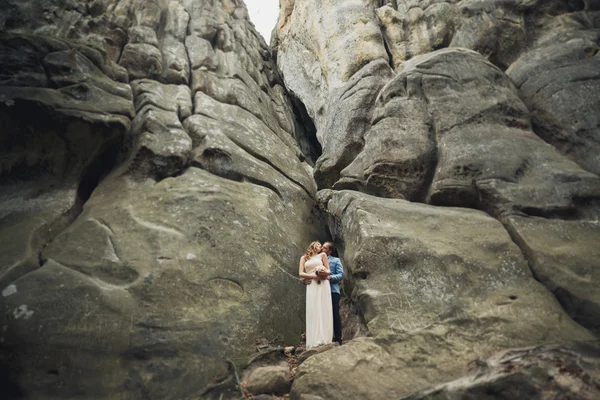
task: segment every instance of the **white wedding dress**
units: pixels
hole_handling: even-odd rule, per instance
[[[333,334],[333,322],[332,301],[330,283],[327,279],[319,282],[313,279],[306,289],[306,349],[309,350],[315,347],[332,342]],[[311,257],[309,261],[305,261],[304,268],[305,272],[310,274],[315,272],[316,268],[323,265],[321,258],[321,254]]]

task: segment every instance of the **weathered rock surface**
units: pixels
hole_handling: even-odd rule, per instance
[[[539,241],[542,236],[515,227],[511,215],[582,220],[563,224],[557,220],[539,219],[558,231],[561,226],[596,226],[598,215],[598,200],[600,196],[600,179],[569,160],[534,134],[529,121],[529,112],[512,83],[501,71],[474,52],[461,49],[444,49],[411,59],[404,64],[403,69],[380,90],[373,108],[372,126],[365,129],[364,146],[353,161],[340,172],[341,179],[333,185],[333,189],[353,189],[382,196],[404,198],[414,201],[426,201],[435,205],[470,207],[484,210],[498,218],[525,241]],[[595,311],[598,278],[591,271],[585,274],[590,287],[559,290],[561,302],[571,304],[569,313],[588,328],[596,330]],[[579,274],[580,263],[574,262],[567,266],[563,264],[539,278],[553,292],[566,283],[557,271],[562,269],[565,274]],[[350,129],[334,130],[331,135],[341,149],[340,143],[359,143]],[[583,258],[590,257],[584,270],[595,271],[600,267],[592,251],[585,251]],[[331,160],[325,144],[324,154],[317,163],[318,168]],[[357,79],[367,82],[359,71],[350,81]],[[337,102],[331,106],[343,110],[345,103]],[[580,252],[574,247],[564,251],[572,255]],[[344,132],[346,136],[336,137],[336,132]]]
[[[600,250],[597,245],[600,241],[600,223],[596,221],[571,221],[549,220],[541,218],[526,218],[514,216],[509,219],[509,230],[514,239],[524,251],[535,277],[554,293],[570,316],[582,325],[596,332],[600,332],[600,295],[597,289],[600,270]]]
[[[598,108],[597,54],[600,5],[595,1],[531,1],[513,0],[498,2],[490,0],[446,1],[377,1],[315,2],[311,0],[287,0],[282,3],[280,19],[272,41],[286,85],[305,105],[316,124],[318,136],[323,144],[323,155],[317,163],[315,176],[320,188],[330,187],[339,180],[342,187],[347,187],[342,171],[356,159],[361,163],[373,162],[364,166],[366,184],[376,181],[380,184],[367,190],[377,195],[391,181],[402,186],[410,185],[409,195],[418,199],[424,173],[411,164],[423,163],[433,170],[430,159],[420,160],[430,149],[419,137],[425,136],[428,118],[421,113],[428,109],[414,105],[395,104],[393,110],[387,110],[387,118],[398,117],[378,127],[383,109],[373,115],[377,93],[392,76],[390,70],[410,75],[406,61],[445,47],[460,47],[475,50],[509,75],[520,89],[525,103],[532,114],[535,133],[587,170],[598,174],[597,144],[600,136],[594,110]],[[388,166],[385,162],[397,156],[397,144],[406,142],[394,133],[413,129],[418,131],[403,151],[412,154],[413,161]],[[369,151],[376,147],[388,150],[380,157],[358,156],[363,146]],[[484,92],[472,98],[475,103],[481,95],[499,99],[498,107],[509,106],[495,93]],[[497,82],[491,82],[497,91],[509,81],[500,74]],[[472,106],[471,113],[475,123],[484,109]],[[417,78],[407,90],[410,94],[419,88],[420,82]],[[372,63],[387,63],[389,68],[367,68]],[[516,110],[499,108],[496,113],[512,114]],[[529,119],[527,108],[519,106],[525,117]],[[439,97],[428,99],[434,107]],[[378,169],[381,176],[368,179]],[[457,104],[470,105],[463,97]],[[371,122],[377,134],[369,134]],[[408,113],[415,122],[409,123],[405,117]],[[518,101],[516,91],[510,102]],[[368,140],[371,135],[382,138]],[[416,178],[406,178],[411,172]]]
[[[522,254],[500,223],[482,212],[466,209],[433,207],[400,200],[382,199],[351,191],[329,192],[320,194],[331,216],[331,229],[344,250],[344,260],[348,275],[347,289],[351,289],[352,297],[359,307],[373,337],[356,339],[326,353],[312,357],[300,366],[292,391],[293,399],[305,393],[328,398],[392,398],[460,377],[467,372],[469,363],[479,358],[487,358],[497,351],[505,348],[592,339],[593,335],[570,319],[557,301],[540,283],[535,281]],[[333,376],[345,377],[336,381]]]
[[[255,31],[241,0],[93,0],[6,0],[0,10],[0,381],[11,399],[223,399],[240,397],[239,379],[262,397],[288,392],[291,370],[278,359],[267,364],[248,360],[256,337],[296,342],[303,328],[303,288],[294,277],[299,256],[308,241],[326,238],[325,223],[341,250],[347,276],[344,289],[357,312],[349,328],[354,340],[305,354],[290,395],[297,399],[376,399],[401,397],[471,398],[499,387],[540,396],[596,396],[597,344],[525,350],[491,359],[475,378],[471,368],[501,349],[593,339],[600,331],[599,225],[600,207],[598,96],[600,2],[593,0],[336,1],[283,0],[271,51]],[[319,217],[316,196],[330,220]]]
[[[3,228],[0,235],[7,249],[2,252],[2,266],[0,273],[3,282],[7,282],[39,266],[38,251],[76,216],[83,201],[90,195],[87,183],[97,181],[97,165],[105,163],[109,165],[115,161],[111,153],[127,136],[134,113],[131,89],[127,84],[110,79],[120,77],[122,70],[92,48],[73,45],[64,40],[7,33],[2,33],[0,41],[3,55],[2,70],[3,84],[0,88],[0,117],[2,126],[1,141],[2,161],[0,173],[3,189],[0,193],[2,205],[1,219]]]
[[[582,30],[573,32],[562,32],[558,30],[559,34],[549,35],[534,49],[520,57],[506,72],[519,88],[523,99],[531,111],[534,130],[542,138],[584,168],[596,174],[600,174],[600,124],[597,111],[600,107],[600,59],[599,55],[600,37],[598,26],[584,20]],[[577,17],[573,16],[562,23],[577,23]],[[595,20],[600,20],[598,15]]]
[[[382,180],[392,189],[410,199],[422,199],[411,193],[411,189],[422,193],[423,182],[435,166],[435,170],[427,196],[427,202],[439,205],[464,206],[482,209],[495,216],[519,212],[530,215],[559,216],[587,212],[584,202],[600,198],[600,179],[562,156],[533,133],[529,124],[527,107],[520,101],[512,84],[503,73],[474,52],[455,49],[446,49],[410,59],[399,74],[384,87],[379,98],[384,104],[381,117],[376,114],[377,126],[383,122],[377,119],[388,117],[421,122],[422,129],[405,129],[406,135],[420,145],[413,147],[404,144],[412,142],[396,136],[396,145],[391,144],[379,131],[366,135],[365,158],[372,159],[378,148],[389,147],[406,151],[398,156],[387,158],[387,165],[382,162],[363,165],[363,170],[373,169],[368,181]],[[411,178],[422,178],[404,190],[404,181]],[[437,167],[431,154],[437,147]],[[382,173],[377,173],[382,164],[389,167]],[[425,126],[429,122],[433,133],[432,138]],[[593,205],[588,212],[597,213]],[[373,141],[374,150],[368,145]],[[389,127],[384,132],[392,132]],[[352,163],[347,169],[352,171]],[[395,184],[394,178],[401,183]]]
[[[248,375],[246,389],[253,394],[271,394],[282,395],[288,393],[291,387],[291,373],[288,365],[285,362],[276,366],[267,366],[256,368]]]
[[[546,400],[575,398],[585,400],[597,399],[600,395],[599,384],[596,371],[600,364],[600,355],[598,341],[576,342],[568,345],[540,347],[513,350],[500,353],[485,361],[481,360],[472,368],[478,372],[439,387],[405,397],[402,400],[433,399],[437,400],[448,399],[504,399],[533,398]]]
[[[339,346],[338,342],[334,342],[329,344],[320,346],[307,351],[304,351],[298,355],[298,360],[300,364],[302,363],[314,355],[323,353]]]
[[[298,258],[307,242],[325,234],[313,215],[316,186],[296,139],[302,135],[263,39],[254,31],[242,2],[131,1],[59,2],[9,1],[2,14],[0,85],[1,151],[0,214],[1,364],[15,398],[176,399],[200,397],[228,398],[240,394],[234,385],[214,389],[210,381],[233,375],[232,360],[238,365],[250,355],[255,337],[278,338],[292,344],[299,340],[303,325],[303,287],[295,278]]]
[[[321,192],[321,199],[331,216],[330,231],[344,251],[343,260],[349,272],[346,285],[372,337],[360,338],[323,355],[314,356],[300,367],[291,395],[298,399],[308,394],[324,398],[391,398],[464,375],[469,362],[505,348],[590,338],[594,335],[571,320],[597,333],[598,259],[592,243],[598,240],[599,203],[597,97],[598,2],[528,1],[372,1],[326,2],[319,6],[312,0],[285,0],[272,43],[285,84],[305,105],[316,126],[323,153],[316,163],[315,178],[319,188],[345,189],[435,205],[475,208],[486,212],[430,207],[398,200],[385,200],[349,192]],[[334,376],[344,376],[344,382],[336,385]]]

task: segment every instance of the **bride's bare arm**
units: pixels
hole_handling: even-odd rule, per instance
[[[304,257],[301,257],[299,265],[299,275],[301,278],[310,279],[316,279],[318,275],[314,274],[309,274],[305,272],[304,265],[305,262]]]
[[[326,269],[326,273],[329,274],[331,274],[330,268],[327,256],[325,253],[321,253],[321,257],[322,261],[323,264]]]

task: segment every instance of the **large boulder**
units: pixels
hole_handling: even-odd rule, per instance
[[[303,328],[303,285],[296,279],[298,260],[308,242],[326,235],[317,217],[312,169],[296,140],[302,133],[294,116],[292,103],[275,72],[268,48],[249,22],[246,7],[240,2],[116,1],[72,2],[9,1],[0,18],[6,31],[0,38],[0,113],[2,162],[0,188],[0,293],[0,359],[1,383],[11,386],[10,398],[47,399],[53,398],[138,399],[229,398],[239,394],[234,377],[252,355],[255,337],[292,343],[299,342]],[[214,382],[226,380],[235,384],[214,387]]]
[[[521,96],[531,111],[534,131],[547,142],[587,170],[600,175],[600,120],[596,112],[600,106],[600,58],[598,54],[600,47],[600,35],[598,28],[600,21],[600,13],[596,13],[596,24],[590,25],[588,21],[580,22],[582,29],[572,32],[563,32],[559,29],[557,34],[546,37],[532,50],[522,55],[507,71],[508,75],[515,83],[520,90]],[[562,24],[571,23],[576,24],[580,19],[573,16],[562,18]]]
[[[269,366],[259,367],[255,369],[248,375],[246,389],[253,394],[274,394],[282,396],[283,395],[289,393],[291,385],[291,375],[290,368],[287,363],[283,362],[282,364],[274,366]]]
[[[379,96],[385,104],[383,118],[409,115],[403,119],[422,120],[426,115],[425,125],[431,117],[432,138],[425,129],[418,130],[410,129],[415,141],[433,140],[437,149],[437,164],[429,189],[427,201],[433,204],[480,208],[497,217],[517,212],[532,215],[564,217],[569,214],[587,210],[585,202],[600,197],[600,179],[567,159],[534,134],[529,123],[527,108],[519,98],[513,85],[502,72],[475,52],[457,49],[445,49],[414,58],[407,62],[400,74],[387,84]],[[433,162],[413,162],[414,167],[393,174],[400,180],[405,176],[426,176],[426,170],[431,171]],[[399,158],[400,164],[411,157],[430,159],[431,147],[424,146]],[[384,136],[380,134],[366,140],[378,141]],[[397,191],[401,193],[403,186],[396,185]],[[590,212],[598,213],[593,205]],[[426,111],[422,111],[423,104],[427,105]],[[425,171],[418,175],[419,167]],[[404,192],[411,200],[410,192]]]
[[[447,95],[444,100],[469,110],[470,124],[477,125],[483,111],[513,117],[511,128],[525,128],[531,110],[533,117],[533,132],[586,170],[597,173],[598,122],[593,112],[597,107],[597,53],[600,4],[596,1],[486,0],[446,1],[376,1],[316,2],[312,0],[287,0],[282,3],[280,18],[272,42],[286,85],[305,105],[317,128],[317,135],[323,145],[323,154],[316,164],[315,177],[320,188],[330,188],[337,182],[340,189],[360,184],[370,193],[395,197],[403,196],[421,201],[423,189],[435,168],[435,153],[429,143],[433,122],[427,117],[427,107],[409,101],[375,105],[386,95],[380,89],[387,81],[408,79],[407,92],[419,91],[420,78],[409,71],[424,60],[421,56],[443,48],[466,48],[476,51],[502,71],[507,71],[522,92],[502,93],[510,80],[490,69],[474,79],[482,79],[479,95],[475,85],[464,92],[459,101]],[[442,76],[427,76],[427,82],[468,86],[469,74],[483,65],[471,59],[469,67],[456,66],[464,75],[461,79],[451,65],[440,66],[440,70],[451,72],[453,81],[444,81]],[[446,93],[436,86],[436,98],[425,98],[432,109]],[[343,172],[355,159],[360,165]],[[496,110],[484,97],[498,101]],[[396,84],[390,83],[394,91],[403,90]],[[441,107],[445,113],[450,105],[444,102]],[[374,155],[360,155],[363,148]],[[399,73],[404,78],[396,78],[391,71]],[[543,150],[538,141],[532,145]],[[463,136],[461,143],[471,140]],[[484,156],[493,159],[493,152]],[[370,66],[384,64],[387,68]],[[521,95],[527,107],[518,99]],[[407,62],[419,58],[414,64]],[[482,130],[496,129],[488,126]]]
[[[473,210],[422,205],[400,200],[378,198],[350,191],[333,192],[323,191],[320,196],[330,215],[330,227],[344,253],[343,262],[347,271],[347,284],[373,337],[359,338],[330,351],[310,358],[300,366],[292,391],[292,399],[305,393],[330,398],[374,399],[395,397],[458,378],[468,371],[469,364],[480,358],[487,358],[497,351],[514,347],[593,339],[593,335],[570,319],[550,292],[534,279],[520,250],[500,223],[482,212]]]
[[[134,111],[131,88],[121,80],[127,80],[121,69],[95,49],[58,39],[2,32],[0,36],[0,50],[3,55],[0,92],[0,150],[2,157],[0,168],[0,219],[2,223],[0,237],[4,246],[0,256],[0,279],[4,284],[39,266],[39,251],[75,218],[105,169],[115,164],[119,148],[128,135]]]
[[[542,218],[525,218],[517,216],[511,216],[508,221],[508,228],[515,241],[523,250],[528,260],[535,277],[554,293],[569,315],[576,321],[595,332],[600,334],[600,292],[597,287],[600,280],[600,250],[596,244],[600,242],[600,225],[598,221],[556,220],[550,220]]]
[[[548,217],[579,214],[592,219],[598,212],[593,202],[600,197],[600,181],[597,176],[582,169],[535,135],[529,122],[529,113],[510,80],[501,71],[475,52],[462,49],[443,49],[408,60],[401,71],[380,89],[374,108],[371,125],[364,134],[364,146],[353,161],[340,172],[340,180],[333,185],[333,189],[352,189],[387,197],[395,197],[441,205],[460,206],[482,209],[497,217],[515,213]]]
[[[471,374],[453,382],[404,397],[401,400],[418,400],[433,399],[437,400],[466,399],[498,400],[503,399],[534,398],[544,400],[550,400],[560,398],[571,398],[590,400],[600,397],[600,391],[595,371],[600,365],[599,343],[595,341],[577,342],[561,346],[544,346],[512,350],[499,353],[487,360],[480,360],[478,364],[473,366]]]
[[[179,398],[200,391],[215,377],[227,371],[226,358],[239,359],[248,356],[255,337],[278,337],[289,343],[297,341],[303,325],[300,309],[303,296],[302,285],[287,276],[296,270],[299,243],[307,233],[302,226],[311,211],[288,205],[289,198],[281,199],[273,190],[247,182],[236,182],[193,167],[175,178],[137,183],[124,176],[104,180],[87,203],[82,214],[41,253],[42,267],[12,282],[3,302],[7,330],[3,334],[4,344],[9,350],[7,357],[17,357],[24,374],[19,376],[31,398],[42,398],[49,384],[48,371],[58,371],[58,378],[66,383],[57,393],[64,398],[75,396],[79,390],[89,394],[97,384],[104,389],[95,398],[112,398],[117,391],[129,396],[140,390],[159,398]],[[45,362],[40,364],[36,354],[43,354]],[[45,283],[45,274],[52,274],[54,278]],[[65,331],[78,337],[71,341]],[[94,335],[104,335],[99,344]],[[83,290],[87,285],[95,290]],[[112,334],[102,333],[107,328]]]

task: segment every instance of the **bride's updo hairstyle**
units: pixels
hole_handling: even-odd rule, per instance
[[[318,250],[321,245],[319,241],[315,241],[311,243],[310,243],[304,255],[304,260],[307,261],[313,256],[317,254],[318,254]]]

